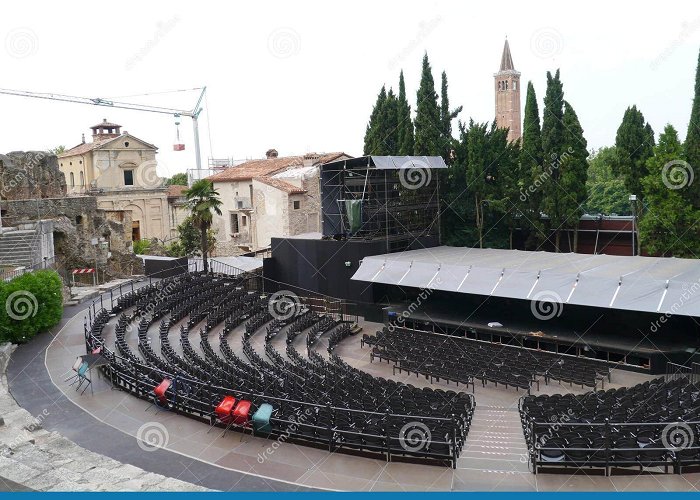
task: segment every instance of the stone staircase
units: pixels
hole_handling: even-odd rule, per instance
[[[4,228],[0,236],[0,266],[30,266],[36,263],[35,261],[40,251],[39,247],[40,243],[39,235],[35,229],[27,230]]]
[[[513,408],[493,406],[481,406],[477,404],[468,436],[457,465],[461,469],[477,469],[509,474],[528,473],[527,449],[517,408]]]

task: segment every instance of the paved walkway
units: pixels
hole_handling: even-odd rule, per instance
[[[11,391],[21,405],[35,415],[47,408],[51,411],[44,424],[47,429],[57,430],[83,447],[144,469],[219,490],[290,490],[309,488],[344,490],[429,490],[532,491],[623,490],[695,491],[700,474],[672,475],[631,475],[607,477],[582,474],[530,474],[522,456],[524,445],[515,407],[522,393],[499,387],[476,387],[477,410],[467,444],[455,470],[435,466],[383,461],[283,443],[271,453],[267,453],[274,441],[231,432],[222,437],[220,432],[207,433],[208,426],[182,416],[147,409],[147,403],[120,391],[111,391],[106,381],[95,380],[94,393],[81,396],[62,382],[76,356],[83,352],[83,315],[72,309],[68,313],[57,336],[43,335],[18,350],[8,370]],[[351,364],[375,375],[403,380],[421,387],[428,384],[423,378],[405,374],[393,376],[388,363],[369,362],[369,349],[360,349],[359,337],[346,339],[335,351]],[[637,383],[642,376],[628,372],[615,372],[612,387]],[[139,446],[136,436],[158,435],[159,446],[146,452]],[[542,392],[583,392],[579,389],[556,385],[543,386]],[[366,332],[371,332],[379,325],[363,323]],[[232,343],[239,331],[229,334]],[[219,332],[213,331],[209,338],[216,339]]]

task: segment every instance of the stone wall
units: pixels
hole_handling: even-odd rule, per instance
[[[0,154],[0,194],[3,199],[14,200],[23,199],[60,197],[66,195],[66,183],[65,178],[59,167],[56,155],[46,152],[38,151],[18,152],[9,152],[5,155]]]

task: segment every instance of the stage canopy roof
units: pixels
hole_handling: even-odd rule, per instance
[[[597,255],[566,253],[532,252],[513,250],[461,248],[443,246],[396,253],[365,257],[352,279],[369,282],[497,297],[581,305],[625,310],[700,317],[700,259],[691,259]]]

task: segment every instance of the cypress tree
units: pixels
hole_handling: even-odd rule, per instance
[[[421,80],[419,88],[417,92],[417,99],[415,125],[414,154],[419,155],[437,155],[441,154],[440,133],[440,112],[437,101],[437,94],[435,90],[434,81],[427,54],[423,56]]]
[[[377,151],[378,143],[378,137],[383,126],[381,122],[382,120],[382,115],[387,96],[385,86],[382,86],[381,90],[371,113],[368,125],[367,124],[364,140],[364,155],[379,154]]]
[[[544,112],[542,130],[543,156],[544,157],[542,191],[542,210],[548,217],[548,229],[555,232],[555,248],[558,253],[560,248],[561,227],[564,221],[564,215],[561,197],[563,191],[558,187],[561,173],[559,168],[561,155],[564,151],[563,104],[563,86],[560,80],[560,73],[558,69],[554,77],[547,71],[547,87],[544,102]]]
[[[528,82],[523,123],[523,130],[519,166],[519,186],[518,203],[521,213],[521,227],[529,231],[525,248],[534,249],[545,239],[541,221],[541,210],[542,192],[538,187],[543,170],[542,137],[541,133],[539,111],[535,91],[532,82]]]
[[[447,76],[444,70],[441,76],[441,94],[440,117],[441,155],[446,162],[450,163],[453,138],[452,135],[452,120],[456,118],[464,107],[460,106],[451,111],[449,105]]]
[[[398,154],[399,146],[399,105],[398,100],[390,87],[384,107],[383,116],[384,116],[383,123],[382,135],[384,147],[382,149],[382,154],[389,155],[394,155]]]
[[[398,154],[405,156],[412,155],[414,148],[414,137],[413,122],[411,116],[411,108],[408,102],[406,94],[403,71],[400,71],[398,103],[398,141],[399,143]]]
[[[695,177],[693,183],[688,185],[682,192],[688,201],[692,203],[696,209],[700,209],[700,52],[699,54],[695,83],[693,103],[687,132],[684,147],[685,157],[694,173]]]
[[[623,178],[626,187],[630,194],[634,194],[642,198],[642,189],[641,180],[648,174],[646,161],[653,155],[654,141],[653,131],[650,125],[646,123],[643,114],[634,105],[627,108],[624,114],[622,122],[617,131],[615,145],[617,154],[612,166],[614,174]]]
[[[583,205],[587,199],[587,190],[586,185],[588,173],[587,150],[587,142],[583,135],[583,130],[572,106],[565,100],[563,117],[564,139],[565,150],[562,154],[560,169],[561,170],[560,181],[561,197],[563,209],[563,221],[566,227],[574,229],[574,236],[573,245],[569,245],[575,253],[577,251],[578,239],[578,227],[580,219],[583,214]]]

